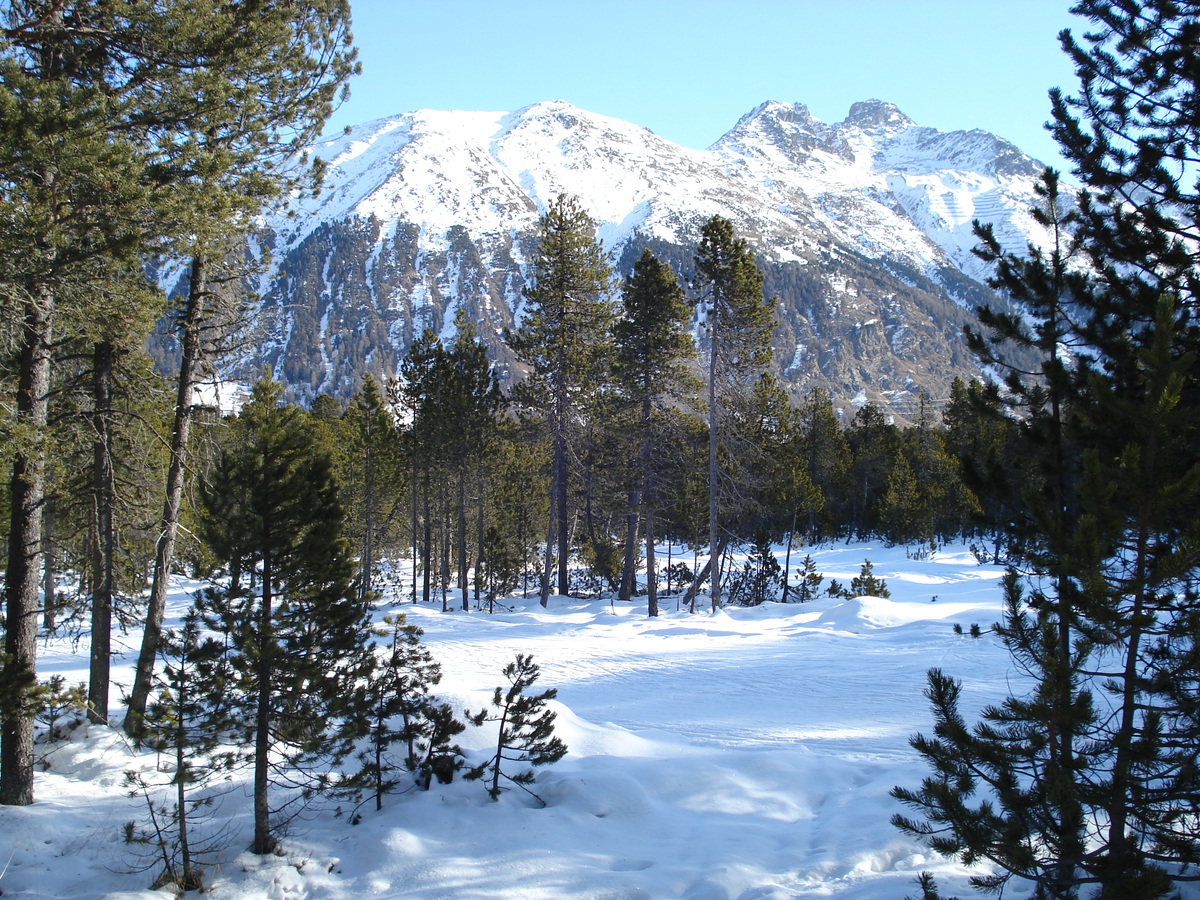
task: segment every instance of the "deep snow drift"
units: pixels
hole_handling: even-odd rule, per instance
[[[540,771],[534,788],[548,805],[542,809],[517,790],[492,803],[480,782],[461,782],[387,797],[381,813],[364,804],[359,825],[334,804],[312,809],[289,826],[281,855],[259,858],[247,852],[251,823],[247,773],[240,773],[219,807],[230,828],[227,848],[207,874],[215,900],[334,898],[448,898],[770,900],[829,897],[845,900],[895,900],[918,893],[912,879],[923,869],[934,872],[945,894],[969,895],[965,870],[898,833],[887,820],[901,808],[887,794],[896,783],[915,787],[926,772],[907,739],[932,727],[924,690],[926,669],[936,666],[963,680],[967,714],[1021,686],[1021,679],[988,628],[1000,615],[999,568],[979,565],[963,547],[912,560],[902,548],[855,544],[803,549],[791,557],[793,570],[807,551],[825,576],[847,585],[867,558],[890,588],[891,598],[836,599],[691,614],[665,598],[660,619],[647,619],[644,598],[627,605],[556,597],[544,611],[535,599],[511,598],[495,614],[453,612],[384,598],[377,615],[399,609],[421,627],[445,677],[436,692],[460,708],[481,709],[516,652],[532,653],[542,672],[537,688],[558,688],[557,731],[570,748],[566,759]],[[80,726],[70,739],[48,748],[32,808],[0,808],[0,892],[7,898],[149,900],[151,874],[131,872],[134,860],[121,838],[122,825],[144,812],[123,786],[125,770],[153,768],[154,756],[135,753],[114,729]],[[61,672],[71,682],[86,681],[87,640],[61,639],[40,647],[41,677]],[[139,634],[122,638],[113,680],[127,689]],[[474,762],[485,757],[494,725],[459,736]],[[197,584],[180,583],[172,595],[167,626],[175,625]],[[953,624],[983,627],[983,637],[954,634]],[[1010,885],[1005,897],[1026,897],[1024,885]]]

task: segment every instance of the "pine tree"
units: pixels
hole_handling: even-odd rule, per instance
[[[638,413],[635,487],[631,490],[627,548],[622,585],[622,600],[632,593],[634,551],[639,524],[644,529],[649,617],[658,616],[655,564],[655,512],[661,501],[663,475],[659,450],[672,421],[666,408],[691,399],[700,385],[689,368],[695,356],[694,344],[686,330],[690,313],[674,272],[646,248],[622,288],[622,316],[613,327],[616,346],[614,371],[623,392]]]
[[[722,496],[728,493],[729,461],[722,461],[730,405],[750,391],[772,357],[771,339],[775,324],[774,302],[763,297],[763,278],[744,239],[736,237],[731,221],[715,215],[704,224],[695,260],[708,356],[706,367],[709,435],[708,475],[709,479],[710,598],[714,611],[721,605],[721,558],[726,539],[721,526]]]
[[[852,455],[851,471],[850,530],[860,538],[882,533],[881,510],[889,479],[900,453],[900,437],[897,428],[877,406],[869,403],[859,408],[846,432]]]
[[[55,330],[81,296],[80,284],[102,277],[113,266],[113,255],[128,261],[139,242],[130,211],[145,202],[144,160],[130,136],[116,128],[110,136],[108,118],[122,113],[125,98],[117,84],[98,90],[112,74],[113,47],[85,33],[114,25],[108,10],[85,11],[68,22],[58,4],[39,3],[28,9],[4,9],[4,39],[0,46],[0,204],[0,281],[5,319],[14,328],[17,384],[15,451],[12,456],[8,558],[5,568],[5,663],[2,681],[32,688],[36,682],[36,648],[42,523],[47,457],[46,439]],[[24,806],[33,802],[33,703],[27,692],[12,691],[0,727],[0,804]],[[51,134],[57,139],[30,141],[29,134]]]
[[[9,659],[5,680],[29,683],[35,668],[36,600],[46,461],[46,429],[54,343],[85,331],[100,305],[98,286],[131,277],[149,256],[169,248],[168,236],[199,232],[194,218],[183,228],[181,210],[195,207],[195,185],[238,154],[228,145],[202,159],[195,146],[235,122],[251,119],[264,97],[262,79],[252,78],[260,92],[236,97],[227,89],[233,72],[243,73],[248,59],[257,60],[260,72],[279,71],[277,84],[312,98],[328,95],[300,82],[279,53],[264,52],[261,42],[248,51],[243,38],[276,27],[280,16],[302,13],[293,3],[214,4],[206,0],[131,0],[119,4],[30,1],[0,7],[0,215],[3,219],[0,276],[6,321],[18,326],[18,361],[20,438],[13,466],[9,563],[6,567]],[[27,703],[5,710],[0,752],[0,803],[24,804],[32,801],[32,728]],[[299,34],[279,41],[292,50],[322,42],[321,29],[310,18]],[[328,58],[317,64],[337,85],[347,72]],[[249,141],[259,151],[269,143],[259,131]],[[96,333],[98,353],[113,335]],[[205,111],[224,110],[225,119],[204,118]],[[348,3],[333,1],[348,22]],[[104,598],[98,595],[100,619],[105,615]]]
[[[80,323],[79,354],[90,359],[89,410],[90,453],[88,491],[91,497],[90,540],[91,585],[90,610],[89,717],[95,723],[108,723],[111,644],[114,610],[121,587],[118,569],[120,520],[118,490],[119,469],[148,459],[146,454],[129,454],[121,461],[114,451],[129,420],[121,415],[120,379],[126,359],[139,355],[138,338],[149,330],[150,311],[157,307],[156,297],[137,270],[95,287],[101,301],[96,308],[89,308]]]
[[[1184,698],[1197,684],[1195,642],[1196,511],[1200,496],[1194,349],[1196,197],[1185,173],[1200,129],[1195,107],[1198,16],[1189,3],[1086,2],[1074,8],[1097,25],[1079,45],[1068,31],[1062,40],[1080,75],[1081,95],[1072,99],[1054,91],[1055,134],[1085,187],[1075,215],[1059,200],[1054,173],[1045,176],[1040,220],[1062,241],[1024,257],[1003,254],[985,231],[984,255],[995,259],[1001,285],[1030,304],[1025,321],[990,317],[996,337],[1040,352],[1040,379],[1030,378],[1029,366],[1011,365],[1007,385],[1028,412],[1021,430],[1037,463],[1030,484],[1044,490],[1022,495],[1022,571],[1006,578],[1006,616],[995,631],[1032,679],[1029,691],[984,711],[982,722],[969,728],[959,713],[960,684],[939,671],[929,673],[936,734],[913,742],[934,770],[918,790],[895,792],[923,817],[898,824],[966,860],[990,860],[1000,871],[978,883],[996,890],[1012,875],[1030,879],[1045,897],[1163,897],[1200,857],[1195,828],[1194,704]],[[1066,265],[1072,252],[1084,256],[1086,270]]]
[[[823,388],[815,387],[800,406],[798,438],[801,445],[791,452],[801,468],[796,475],[797,489],[792,492],[796,499],[793,512],[804,523],[811,542],[822,536],[833,537],[849,516],[849,489],[851,454],[849,442],[836,416],[830,395]]]
[[[891,596],[884,580],[874,575],[873,565],[869,560],[865,560],[860,570],[860,574],[852,579],[849,589],[849,595],[853,597],[866,596],[886,598]]]
[[[444,407],[445,397],[439,386],[445,383],[445,348],[433,330],[428,329],[412,344],[401,363],[397,388],[398,402],[409,420],[404,442],[412,470],[411,486],[413,510],[412,518],[413,562],[413,603],[417,598],[415,579],[419,568],[423,576],[422,599],[427,602],[431,596],[431,580],[434,560],[431,485],[438,480],[442,459],[439,449],[452,420],[447,417]]]
[[[733,488],[727,501],[726,525],[734,534],[753,535],[763,529],[778,535],[792,526],[793,519],[792,500],[804,498],[791,494],[797,488],[803,489],[804,476],[798,475],[799,461],[791,457],[800,428],[797,412],[777,378],[769,373],[761,373],[747,393],[728,398],[724,438]]]
[[[539,220],[539,242],[532,266],[532,283],[524,290],[525,313],[518,331],[509,335],[509,343],[532,374],[516,391],[518,402],[539,412],[551,443],[550,517],[541,601],[548,604],[552,558],[557,550],[557,593],[568,594],[570,459],[576,443],[575,428],[605,382],[615,310],[609,297],[611,272],[596,234],[596,224],[575,198],[560,194]]]
[[[486,458],[496,439],[498,418],[505,404],[496,373],[481,342],[463,311],[455,319],[456,336],[447,353],[447,412],[454,424],[451,441],[442,446],[456,483],[456,527],[458,564],[462,609],[468,610],[468,554],[467,487],[469,481],[473,482],[480,514],[484,503],[483,474]]]
[[[374,797],[376,810],[382,809],[382,797],[404,781],[394,773],[406,769],[423,789],[427,790],[435,774],[442,783],[448,783],[461,765],[462,750],[449,742],[466,727],[457,720],[448,704],[437,702],[429,692],[441,679],[440,667],[422,641],[423,631],[400,614],[384,618],[391,630],[380,632],[391,638],[383,658],[376,657],[369,677],[367,715],[370,724],[366,740],[367,748],[358,755],[364,766],[355,780]],[[406,752],[401,760],[394,759],[389,752],[393,744],[401,744]]]
[[[405,407],[410,410],[409,443],[415,472],[420,469],[425,534],[422,565],[425,575],[424,599],[429,599],[429,587],[433,569],[433,501],[441,512],[438,525],[444,535],[454,534],[462,609],[470,608],[467,587],[468,554],[467,485],[473,483],[481,509],[484,501],[483,471],[486,458],[496,439],[499,419],[504,402],[496,373],[472,326],[461,312],[456,319],[457,337],[448,349],[430,329],[411,347],[401,366],[401,393]],[[455,496],[452,505],[444,489],[452,484]],[[453,510],[453,525],[448,519]]]
[[[794,590],[797,602],[807,602],[815,598],[823,577],[817,569],[816,564],[810,555],[806,554],[801,566],[797,571],[799,582]]]
[[[524,592],[530,591],[531,567],[536,565],[538,523],[546,520],[548,497],[542,492],[531,492],[528,487],[545,469],[546,446],[536,440],[536,425],[522,421],[516,416],[501,420],[499,437],[495,448],[489,488],[491,524],[485,531],[484,564],[490,611],[497,598],[520,586]]]
[[[1194,705],[1187,697],[1196,683],[1194,575],[1200,556],[1195,549],[1198,495],[1195,484],[1198,397],[1194,360],[1200,341],[1195,312],[1200,280],[1196,243],[1200,193],[1192,170],[1200,137],[1200,118],[1194,101],[1200,89],[1200,12],[1193,3],[1082,1],[1073,9],[1093,25],[1078,42],[1069,31],[1061,43],[1075,65],[1081,88],[1075,97],[1052,91],[1054,134],[1085,188],[1079,199],[1077,238],[1098,287],[1087,295],[1079,331],[1103,372],[1094,415],[1082,443],[1093,455],[1083,461],[1086,476],[1105,487],[1100,503],[1089,493],[1087,517],[1108,524],[1107,544],[1098,539],[1087,587],[1103,596],[1100,630],[1113,628],[1123,652],[1110,670],[1109,695],[1120,709],[1112,735],[1111,789],[1102,802],[1109,822],[1104,877],[1115,895],[1124,878],[1138,879],[1146,866],[1195,863],[1198,849],[1195,829],[1186,824],[1197,781],[1186,747],[1197,733]]]
[[[205,788],[238,762],[238,753],[223,746],[231,724],[226,692],[232,676],[222,641],[201,635],[202,619],[195,606],[184,616],[180,630],[166,633],[160,649],[165,662],[158,696],[148,707],[138,741],[168,760],[155,771],[169,773],[173,799],[164,803],[153,795],[161,785],[151,776],[129,771],[125,779],[133,792],[145,796],[148,821],[140,827],[133,821],[126,826],[126,843],[147,846],[162,869],[155,885],[173,885],[184,891],[203,889],[202,862],[219,848],[220,836],[216,833],[198,837],[194,831],[211,799]]]
[[[236,679],[231,687],[242,709],[242,727],[254,749],[254,853],[269,853],[274,845],[268,790],[273,766],[282,763],[295,778],[313,761],[343,759],[361,730],[362,680],[369,664],[367,606],[354,583],[355,565],[343,537],[343,517],[328,455],[322,452],[300,409],[279,405],[283,386],[267,378],[256,383],[234,426],[202,496],[206,510],[205,536],[215,556],[230,568],[229,584],[206,589],[202,598],[206,617],[228,640]],[[308,778],[310,790],[328,786],[324,775]]]
[[[136,734],[147,697],[178,530],[193,413],[194,392],[206,361],[222,348],[221,334],[230,328],[238,303],[220,291],[221,281],[233,281],[241,265],[231,248],[255,223],[265,204],[319,180],[320,166],[298,170],[292,164],[294,153],[318,136],[349,76],[358,70],[349,30],[350,10],[347,0],[319,0],[301,5],[273,2],[252,4],[198,5],[185,33],[197,29],[210,43],[209,65],[198,72],[199,85],[185,82],[168,101],[187,136],[166,159],[155,159],[154,182],[166,188],[171,198],[170,221],[164,229],[168,253],[190,259],[186,292],[179,308],[168,311],[181,348],[170,442],[170,457],[143,637],[124,726],[127,733]]]
[[[965,535],[979,512],[978,502],[964,482],[958,461],[947,450],[947,430],[936,420],[928,395],[922,394],[917,415],[913,425],[903,433],[903,449],[918,484],[917,539],[932,547],[939,542]]]
[[[363,376],[360,392],[343,415],[336,430],[346,436],[330,449],[335,459],[347,507],[355,512],[347,529],[356,548],[359,561],[359,589],[364,597],[375,592],[376,568],[390,531],[400,516],[405,476],[400,434],[395,415],[374,378],[368,372]]]
[[[1104,288],[1088,298],[1087,322],[1082,331],[1088,343],[1133,362],[1127,337],[1156,329],[1159,296],[1177,293],[1185,306],[1194,303],[1200,286],[1196,271],[1200,187],[1189,170],[1196,152],[1200,121],[1194,102],[1198,86],[1197,51],[1200,17],[1194,3],[1165,0],[1078,0],[1071,11],[1089,21],[1079,39],[1068,30],[1059,37],[1079,80],[1079,92],[1073,96],[1057,89],[1052,91],[1052,132],[1083,186],[1073,223],[1078,244]],[[1193,321],[1180,337],[1181,346],[1192,349],[1198,333]]]
[[[741,572],[734,576],[729,591],[729,600],[747,606],[756,606],[776,599],[782,583],[784,570],[775,557],[770,539],[765,529],[758,529],[750,552]]]
[[[474,715],[468,714],[468,719],[477,727],[489,721],[499,722],[496,751],[488,760],[470,770],[465,777],[472,780],[487,776],[491,782],[487,790],[494,801],[501,795],[500,783],[501,777],[527,791],[535,776],[531,768],[512,774],[504,769],[507,763],[527,764],[530,768],[557,762],[568,752],[565,743],[552,733],[556,712],[546,708],[546,702],[556,697],[557,689],[549,689],[533,695],[525,693],[540,677],[540,671],[531,656],[518,653],[514,662],[505,667],[504,676],[509,682],[509,688],[496,687],[492,701],[493,713],[485,709]]]
[[[999,390],[995,384],[988,385],[976,380],[968,384],[957,378],[952,382],[950,399],[942,413],[946,434],[947,452],[955,459],[962,474],[964,488],[974,497],[978,512],[975,523],[978,530],[991,535],[993,543],[992,562],[999,565],[1006,532],[1005,523],[1013,520],[1015,502],[1025,490],[1022,473],[1026,455],[1015,451],[1017,435],[1016,422],[1000,413],[1002,407]]]

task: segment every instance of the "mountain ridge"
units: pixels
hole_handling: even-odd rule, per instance
[[[247,379],[269,362],[301,400],[324,391],[343,398],[355,392],[362,370],[388,377],[415,337],[427,327],[446,335],[457,309],[465,307],[501,367],[513,363],[501,335],[518,321],[539,212],[560,192],[575,195],[598,223],[598,236],[624,273],[643,245],[664,253],[686,279],[700,224],[713,215],[726,216],[754,248],[771,290],[778,295],[777,371],[794,394],[819,384],[829,390],[846,414],[867,399],[902,415],[921,393],[944,398],[951,378],[977,374],[960,334],[978,302],[998,302],[983,283],[988,272],[973,253],[972,219],[990,222],[1007,250],[1046,240],[1029,211],[1041,165],[1005,140],[979,130],[946,132],[916,124],[892,104],[874,99],[853,104],[843,122],[824,124],[799,103],[767,101],[752,109],[704,151],[680,147],[642,127],[553,100],[506,112],[416,111],[371,121],[315,143],[308,151],[328,164],[325,182],[316,197],[294,197],[283,211],[265,217],[260,242],[272,250],[272,260],[258,281],[258,346],[231,360],[226,374]]]

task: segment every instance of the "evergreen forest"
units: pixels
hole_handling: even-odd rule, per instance
[[[969,544],[981,560],[1010,567],[998,635],[1035,685],[966,722],[953,672],[929,671],[930,731],[912,740],[930,775],[894,792],[907,811],[894,824],[943,853],[994,867],[976,886],[999,892],[1012,877],[1034,883],[1039,898],[1166,898],[1200,866],[1200,698],[1200,390],[1197,379],[1200,218],[1200,5],[1176,0],[1079,0],[1084,29],[1061,37],[1080,79],[1075,91],[1053,91],[1053,130],[1080,190],[1047,169],[1033,213],[1055,242],[1012,255],[983,227],[977,253],[994,265],[994,288],[1021,304],[1020,318],[983,307],[968,339],[989,379],[955,383],[949,398],[924,398],[912,422],[900,426],[871,405],[840,411],[819,388],[794,402],[769,373],[775,309],[749,243],[720,215],[703,223],[691,284],[649,250],[618,272],[587,210],[566,194],[546,206],[524,289],[524,315],[506,338],[521,374],[505,390],[472,322],[460,316],[452,336],[421,335],[386,384],[366,376],[349,404],[321,395],[308,409],[283,403],[285,373],[266,372],[230,410],[199,390],[243,335],[252,270],[242,249],[262,208],[320,184],[321,168],[289,162],[319,132],[356,68],[347,0],[230,4],[204,0],[128,0],[122,3],[0,2],[0,457],[3,461],[4,640],[0,681],[0,804],[34,803],[34,719],[64,700],[63,685],[38,680],[38,635],[74,632],[90,636],[90,680],[75,698],[89,716],[177,758],[182,855],[171,879],[190,888],[186,789],[226,764],[217,737],[235,734],[254,765],[255,853],[275,847],[270,788],[280,780],[382,800],[400,768],[425,787],[462,767],[453,738],[464,726],[429,693],[438,669],[402,616],[380,635],[368,623],[379,596],[486,614],[511,595],[647,597],[651,617],[668,594],[692,609],[810,600],[820,581],[805,577],[804,546],[871,537],[923,555],[950,541]],[[467,775],[525,790],[533,778],[503,766],[554,762],[566,752],[530,687],[539,670],[521,654],[477,722],[504,721],[493,762]],[[109,673],[113,635],[135,622],[145,635],[123,722]],[[211,581],[182,632],[162,628],[167,579],[175,572]],[[164,298],[154,276],[167,266],[186,269],[186,291]],[[332,785],[314,761],[355,758],[357,775]],[[167,334],[179,351],[155,367],[148,345]],[[866,564],[855,593],[887,595]],[[395,576],[397,559],[412,560],[409,582]],[[749,554],[743,569],[727,562],[735,547]]]

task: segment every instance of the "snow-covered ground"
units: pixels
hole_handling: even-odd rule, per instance
[[[231,829],[228,847],[207,874],[214,900],[310,900],[500,898],[511,900],[677,898],[696,900],[815,898],[894,900],[919,893],[912,880],[922,869],[934,872],[944,893],[970,894],[964,868],[934,855],[890,826],[893,785],[916,786],[926,772],[907,739],[932,725],[923,691],[926,670],[936,666],[963,680],[967,713],[1020,687],[1020,677],[988,628],[1000,615],[999,568],[979,565],[965,548],[950,548],[918,561],[899,548],[841,543],[792,553],[792,568],[809,551],[825,576],[847,585],[867,558],[892,592],[890,599],[821,597],[813,602],[689,613],[667,598],[659,619],[647,619],[644,598],[627,605],[554,597],[546,611],[534,599],[509,599],[512,611],[442,613],[439,606],[383,603],[378,615],[399,609],[419,624],[444,673],[438,693],[458,706],[481,710],[516,652],[532,653],[542,672],[537,688],[558,688],[557,731],[570,748],[566,759],[540,770],[534,788],[548,805],[542,809],[517,790],[492,803],[478,781],[389,796],[381,812],[366,804],[357,825],[331,804],[292,822],[280,855],[258,858],[247,852],[251,827],[248,786],[239,780],[219,808]],[[136,754],[113,729],[83,726],[49,753],[35,784],[36,804],[26,808],[0,807],[0,890],[5,898],[143,900],[156,897],[122,841],[122,825],[144,813],[123,786],[124,771],[153,766],[153,756]],[[41,647],[40,674],[62,673],[71,682],[86,681],[87,643],[63,639]],[[460,735],[460,744],[479,762],[494,736],[489,725]],[[139,635],[128,634],[115,665],[115,681],[126,689]],[[195,586],[181,583],[172,595],[167,625],[175,624]],[[983,637],[954,634],[953,624],[983,627]],[[1023,886],[1011,885],[1005,897],[1026,897]]]

